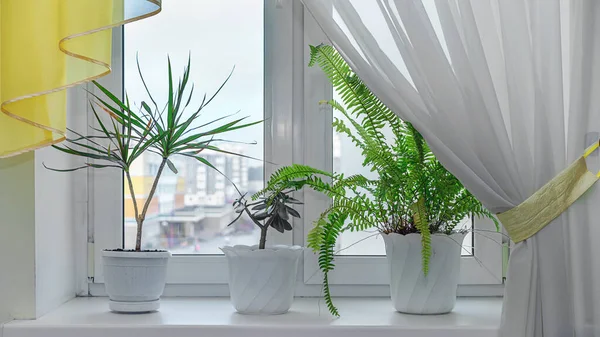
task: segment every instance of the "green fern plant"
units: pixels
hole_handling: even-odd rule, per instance
[[[332,203],[315,223],[308,236],[308,247],[318,253],[319,266],[324,275],[323,283],[325,300],[331,313],[337,316],[338,312],[332,301],[328,284],[328,274],[334,267],[334,249],[338,236],[345,231],[362,231],[373,227],[383,234],[396,233],[401,234],[420,233],[422,244],[422,267],[424,274],[428,274],[431,251],[431,233],[450,234],[463,219],[470,216],[489,217],[498,225],[495,219],[434,156],[424,139],[412,125],[401,120],[374,95],[350,68],[333,47],[326,45],[310,46],[311,53],[310,66],[318,65],[325,73],[341,97],[342,103],[332,100],[323,102],[341,113],[350,124],[341,119],[334,119],[333,126],[336,131],[348,137],[362,153],[364,160],[362,164],[378,174],[378,179],[368,179],[361,175],[345,176],[341,174],[328,172],[297,164],[281,168],[272,175],[265,189],[257,194],[276,193],[292,188],[300,189],[306,186],[331,197]],[[383,131],[386,126],[391,130],[391,136],[387,136]]]

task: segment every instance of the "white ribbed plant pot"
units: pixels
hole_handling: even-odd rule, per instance
[[[451,235],[435,234],[431,236],[432,254],[430,258],[429,271],[426,277],[422,271],[421,235],[417,233],[405,235],[392,233],[383,235],[386,248],[386,254],[389,267],[391,299],[395,308],[398,312],[413,314],[441,314],[450,312],[454,308],[456,300],[456,294],[460,271],[461,246],[466,233],[456,233]]]
[[[266,315],[281,314],[285,313],[290,309],[294,296],[298,263],[303,251],[303,247],[277,245],[260,249],[256,246],[237,245],[232,247],[228,246],[221,248],[227,258],[229,270],[229,285],[231,301],[237,312],[244,314]]]
[[[109,297],[109,308],[113,311],[117,312],[138,313],[156,311],[160,306],[160,297],[164,291],[168,263],[171,253],[164,251],[135,252],[131,251],[110,251],[106,250],[102,252],[103,257],[104,279],[106,291]]]

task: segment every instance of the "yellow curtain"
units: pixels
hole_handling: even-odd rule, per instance
[[[66,93],[65,89],[103,76],[110,72],[111,45],[111,28],[157,14],[161,8],[160,0],[0,0],[0,110],[0,157],[7,157],[63,141],[66,128]]]

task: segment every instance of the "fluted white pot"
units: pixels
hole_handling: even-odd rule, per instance
[[[435,234],[431,235],[431,245],[432,251],[427,277],[422,270],[421,237],[419,233],[404,235],[393,233],[383,235],[386,248],[386,254],[389,267],[391,299],[396,310],[403,313],[418,314],[441,314],[450,312],[455,307],[457,286],[459,281],[460,269],[461,248],[465,233],[456,233],[451,235]]]
[[[166,278],[168,261],[171,256],[170,252],[162,251],[136,252],[132,251],[110,251],[106,250],[102,252],[103,257],[104,279],[106,291],[109,297],[109,308],[113,311],[135,313],[148,312],[158,310],[160,306],[160,297],[164,290]]]
[[[298,263],[303,250],[301,246],[288,246],[278,245],[260,249],[256,246],[237,245],[232,247],[228,246],[221,248],[228,260],[230,297],[234,307],[239,313],[248,314],[266,315],[286,313],[290,309],[294,296]]]

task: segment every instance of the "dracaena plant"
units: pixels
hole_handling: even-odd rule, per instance
[[[258,194],[253,196],[254,201],[249,201],[245,198],[246,194],[241,195],[239,199],[235,200],[233,204],[235,211],[238,215],[229,225],[233,224],[242,216],[246,214],[261,231],[258,249],[265,249],[268,229],[272,228],[281,233],[292,230],[291,217],[301,218],[299,212],[292,208],[291,205],[303,203],[288,195],[295,190],[291,189],[278,191],[275,193],[270,193]]]
[[[123,101],[95,80],[93,84],[103,95],[90,94],[94,97],[90,103],[98,127],[92,127],[93,134],[85,135],[69,129],[72,136],[67,137],[66,141],[52,147],[68,154],[84,158],[87,162],[81,166],[67,169],[47,168],[54,171],[66,172],[89,168],[96,169],[114,168],[123,170],[132,200],[137,227],[135,251],[141,251],[142,230],[147,211],[154,195],[165,166],[175,173],[179,173],[171,159],[174,155],[193,158],[210,168],[219,171],[216,167],[200,154],[203,150],[207,150],[242,156],[222,149],[218,145],[229,141],[219,137],[231,131],[252,126],[262,121],[244,123],[244,117],[226,122],[222,120],[230,116],[221,117],[201,124],[199,119],[203,110],[218,94],[230,78],[231,74],[211,96],[204,95],[200,105],[193,108],[190,105],[193,97],[193,86],[190,82],[191,57],[180,78],[174,83],[170,59],[168,63],[168,100],[162,104],[157,103],[147,86],[138,61],[138,71],[149,101],[141,101],[138,107],[132,106],[127,98]],[[130,171],[133,162],[147,151],[161,157],[161,161],[144,204],[139,203],[136,197]],[[101,114],[107,114],[108,120],[101,118]],[[186,107],[192,110],[186,112]]]
[[[333,47],[325,45],[311,46],[310,66],[319,65],[340,95],[342,103],[332,100],[325,102],[344,116],[345,120],[336,118],[333,123],[335,130],[349,138],[361,152],[364,159],[363,165],[377,173],[377,178],[369,179],[361,175],[346,176],[342,174],[328,172],[301,165],[294,165],[282,168],[272,175],[263,193],[277,193],[292,186],[296,189],[306,186],[329,196],[332,202],[317,221],[308,236],[308,246],[319,254],[319,266],[324,276],[323,280],[325,300],[333,315],[339,315],[330,297],[328,283],[328,274],[334,267],[334,249],[338,236],[345,231],[359,231],[375,228],[382,234],[398,233],[404,235],[418,232],[421,236],[422,248],[422,267],[424,274],[428,274],[432,233],[451,234],[460,222],[471,216],[490,217],[498,225],[495,219],[467,189],[437,160],[420,134],[412,125],[401,120],[374,95],[350,68]]]

